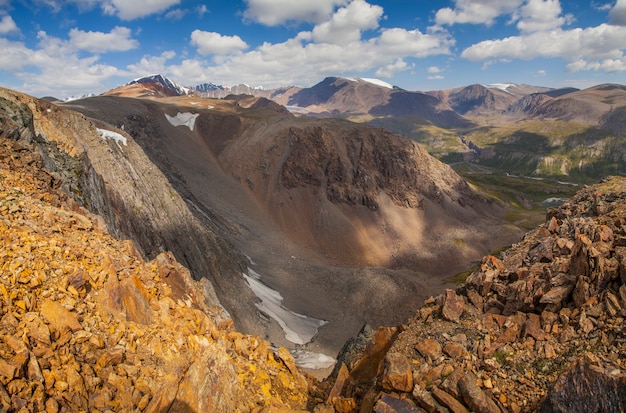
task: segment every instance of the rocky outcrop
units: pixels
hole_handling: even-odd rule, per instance
[[[176,412],[290,411],[304,409],[309,399],[307,378],[295,368],[293,357],[284,348],[274,349],[264,340],[238,333],[220,308],[206,306],[204,296],[206,280],[194,281],[187,270],[167,251],[146,262],[132,242],[116,240],[108,234],[102,219],[88,212],[56,187],[57,179],[42,168],[42,156],[23,144],[1,137],[0,145],[0,302],[0,410],[41,412],[109,411]]]
[[[283,186],[288,189],[306,185],[325,188],[327,198],[332,202],[365,206],[374,211],[378,210],[381,194],[389,196],[397,205],[410,208],[425,208],[424,199],[440,204],[457,202],[462,205],[474,204],[487,201],[471,190],[467,183],[454,173],[438,173],[437,168],[446,169],[447,167],[435,161],[420,147],[406,140],[399,139],[385,131],[368,128],[353,128],[340,141],[323,127],[294,128],[288,129],[289,149],[281,168],[281,181]]]
[[[385,369],[373,369],[379,372],[366,389],[355,390],[347,387],[334,397],[353,399],[356,406],[388,405],[389,397],[408,401],[427,411],[531,412],[540,410],[545,412],[578,410],[601,411],[622,411],[624,404],[623,382],[626,371],[623,319],[626,314],[626,178],[609,178],[601,183],[584,189],[560,208],[548,210],[546,223],[525,236],[524,240],[502,253],[500,257],[486,256],[458,291],[448,290],[442,295],[429,299],[402,331],[384,356]],[[413,388],[408,387],[407,365],[412,372]],[[344,376],[350,377],[354,370],[347,366]],[[406,411],[399,408],[382,411]]]

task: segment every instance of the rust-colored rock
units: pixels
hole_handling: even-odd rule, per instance
[[[524,324],[524,334],[528,336],[532,336],[536,340],[546,340],[548,336],[542,329],[541,324],[540,316],[536,314],[528,314],[527,318]]]
[[[441,404],[445,406],[453,413],[469,413],[468,409],[460,402],[455,398],[451,395],[444,391],[434,386],[431,391],[433,395]]]
[[[442,354],[442,347],[440,343],[436,339],[432,338],[427,338],[417,343],[415,347],[418,352],[425,358],[431,361],[438,359]]]
[[[385,359],[385,369],[383,374],[382,385],[383,389],[388,391],[411,392],[413,389],[413,376],[411,366],[407,358],[403,354],[395,353],[388,353]]]
[[[418,409],[413,401],[409,399],[401,399],[397,397],[387,394],[383,394],[381,398],[377,401],[374,407],[374,413],[419,413],[420,410]]]
[[[415,386],[412,395],[416,401],[418,406],[422,408],[429,413],[447,413],[447,409],[438,402],[429,391],[425,390],[418,386]]]
[[[465,306],[465,301],[462,297],[457,295],[453,290],[447,289],[444,294],[443,305],[441,310],[443,318],[454,322],[458,322],[464,310]]]
[[[78,319],[77,314],[68,310],[59,303],[48,299],[45,299],[41,306],[41,315],[49,324],[52,330],[60,334],[61,334],[69,330],[72,331],[77,331],[83,329]]]
[[[470,372],[460,379],[458,384],[460,393],[464,401],[471,410],[475,412],[486,413],[501,413],[500,409],[496,404],[477,384],[477,378],[474,374]]]

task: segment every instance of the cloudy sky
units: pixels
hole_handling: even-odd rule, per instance
[[[378,78],[408,90],[437,90],[477,83],[512,82],[554,87],[572,86],[582,88],[601,83],[626,83],[626,0],[437,0],[44,0],[0,0],[0,85],[40,97],[49,95],[61,98],[90,92],[100,93],[138,77],[159,72],[187,87],[208,81],[227,86],[242,83],[269,88],[288,85],[311,86],[328,76],[353,76]]]

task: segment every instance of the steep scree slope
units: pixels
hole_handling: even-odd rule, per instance
[[[32,143],[43,158],[44,166],[56,177],[64,189],[82,205],[103,217],[110,232],[116,236],[133,240],[145,257],[153,258],[161,252],[172,251],[180,262],[189,268],[196,278],[207,277],[212,281],[207,286],[207,298],[214,304],[218,304],[212,285],[223,288],[235,288],[240,278],[241,265],[239,259],[210,226],[199,221],[189,210],[184,201],[170,185],[165,177],[150,161],[139,146],[122,135],[111,134],[110,127],[95,124],[80,114],[31,97],[0,88],[0,124],[7,135]]]
[[[0,410],[40,412],[117,411],[154,412],[218,412],[295,411],[305,408],[309,397],[307,379],[296,369],[292,356],[283,348],[274,350],[267,341],[237,333],[219,307],[208,307],[204,302],[205,279],[197,283],[168,251],[146,263],[130,241],[119,241],[109,235],[100,217],[91,214],[55,188],[60,182],[42,168],[42,157],[29,146],[0,137]]]

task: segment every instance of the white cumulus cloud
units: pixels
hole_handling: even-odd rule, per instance
[[[57,94],[61,98],[90,91],[103,87],[102,82],[114,76],[128,76],[128,72],[120,70],[116,67],[98,62],[98,56],[80,57],[77,49],[68,42],[39,31],[38,36],[39,42],[35,48],[30,48],[21,42],[13,42],[0,37],[0,70],[12,71],[24,84],[22,91],[36,95]]]
[[[382,7],[369,4],[363,0],[355,0],[347,6],[341,8],[334,13],[331,19],[316,26],[312,32],[312,37],[314,41],[319,42],[339,44],[347,44],[360,39],[362,31],[377,28],[379,20],[383,14]]]
[[[391,78],[396,74],[411,69],[411,66],[406,63],[403,59],[397,59],[395,62],[388,64],[383,67],[379,68],[374,74],[378,77],[387,78]]]
[[[222,35],[218,33],[195,30],[191,34],[191,44],[197,48],[199,53],[203,55],[222,55],[238,53],[248,48],[248,44],[237,35],[231,36]]]
[[[165,73],[168,71],[167,62],[175,57],[176,53],[172,50],[168,50],[157,56],[145,56],[140,59],[140,61],[134,64],[128,65],[128,70],[136,77],[144,76],[148,74],[159,73]]]
[[[532,32],[559,28],[572,19],[571,16],[561,16],[562,10],[559,0],[528,0],[513,17],[519,19],[517,26],[522,32]]]
[[[617,0],[615,6],[611,9],[609,13],[610,23],[616,25],[626,26],[626,0]]]
[[[0,20],[0,35],[14,34],[18,34],[21,32],[20,31],[16,24],[10,15],[4,15]]]
[[[439,31],[427,33],[423,33],[417,29],[413,30],[408,30],[401,28],[393,28],[383,30],[380,37],[375,40],[378,46],[379,53],[403,56],[424,57],[441,54],[450,54],[449,48],[455,44],[454,39],[445,31]]]
[[[463,51],[461,56],[471,61],[478,61],[498,59],[517,59],[528,60],[536,58],[562,58],[569,62],[568,69],[572,71],[585,70],[618,71],[624,66],[625,60],[623,50],[626,37],[626,27],[603,24],[599,26],[582,29],[563,30],[559,29],[546,32],[536,32],[525,35],[508,37],[503,39],[483,41],[473,45]]]
[[[247,8],[244,12],[244,18],[269,26],[276,26],[290,21],[314,23],[319,23],[324,21],[333,14],[335,7],[347,4],[349,0],[300,0],[296,1],[292,0],[246,0]]]
[[[497,17],[512,13],[522,4],[524,0],[456,0],[454,8],[445,8],[438,10],[435,16],[436,23],[440,25],[451,25],[459,23],[484,24],[491,25]]]
[[[124,27],[115,27],[108,33],[90,31],[86,32],[75,28],[69,32],[70,44],[80,50],[89,51],[95,53],[101,53],[115,51],[125,51],[137,48],[139,44],[137,40],[131,38],[131,29]]]
[[[410,68],[404,59],[408,57],[420,57],[450,53],[449,49],[454,42],[445,31],[422,33],[418,30],[408,30],[397,28],[382,31],[379,36],[366,39],[358,39],[346,45],[311,42],[310,32],[302,32],[282,43],[264,43],[252,50],[222,57],[211,64],[193,59],[189,59],[179,65],[168,66],[165,73],[175,73],[180,78],[186,79],[191,84],[207,81],[229,85],[238,83],[245,79],[255,79],[255,86],[274,87],[290,84],[312,84],[327,76],[349,76],[371,70],[378,71],[376,76],[384,77]]]
[[[171,7],[180,3],[180,0],[143,0],[139,1],[135,0],[101,0],[101,7],[106,14],[119,16],[118,17],[123,20],[132,20],[153,14],[163,12]],[[92,1],[88,1],[88,3],[92,3]]]

